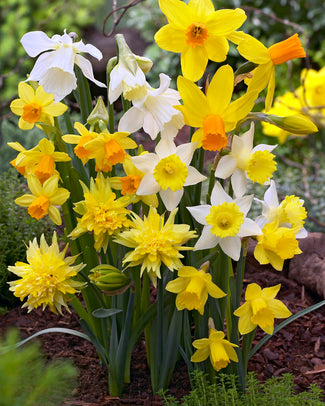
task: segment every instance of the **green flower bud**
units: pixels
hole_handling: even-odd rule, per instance
[[[87,119],[88,124],[95,126],[93,125],[95,125],[101,121],[105,123],[106,126],[109,120],[109,116],[105,105],[101,96],[98,99],[96,104],[94,108],[90,114]]]
[[[90,281],[94,284],[100,289],[106,292],[110,292],[117,291],[121,292],[121,289],[129,286],[131,281],[129,277],[124,273],[118,269],[110,265],[106,264],[101,264],[103,265],[99,265],[91,270],[89,276]]]

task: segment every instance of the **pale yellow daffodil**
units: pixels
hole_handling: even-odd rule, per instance
[[[246,18],[245,12],[238,8],[234,10],[225,9],[216,11],[211,0],[190,0],[188,4],[179,0],[159,0],[159,7],[166,16],[168,20],[168,24],[162,27],[155,35],[155,40],[160,48],[172,52],[181,53],[181,62],[182,72],[185,77],[193,81],[199,80],[203,75],[209,59],[216,62],[221,62],[225,60],[228,52],[229,46],[226,36],[231,33],[242,25]]]
[[[228,65],[224,65],[216,72],[209,85],[207,90],[206,95],[191,81],[183,77],[178,77],[177,84],[179,92],[183,101],[183,105],[174,107],[183,113],[185,124],[194,127],[199,127],[197,131],[193,134],[192,142],[198,142],[198,147],[202,146],[203,150],[218,151],[227,146],[228,142],[226,133],[234,129],[237,123],[245,117],[252,110],[257,94],[255,91],[247,93],[231,103],[234,84],[234,74],[232,68]]]
[[[234,315],[239,317],[238,329],[241,334],[247,334],[254,330],[258,326],[264,330],[268,334],[273,334],[274,326],[274,318],[286,318],[291,316],[291,313],[285,305],[279,300],[275,298],[280,289],[281,285],[279,284],[275,286],[262,289],[255,282],[247,286],[245,297],[246,302],[236,310],[235,309]]]

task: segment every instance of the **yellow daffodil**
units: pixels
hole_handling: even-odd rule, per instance
[[[215,173],[216,177],[224,179],[231,177],[231,183],[236,197],[242,196],[246,193],[247,185],[247,179],[250,179],[254,183],[263,184],[268,181],[273,177],[273,173],[276,169],[277,165],[275,161],[274,162],[275,155],[270,152],[277,146],[273,145],[260,144],[254,147],[253,148],[254,130],[254,123],[252,122],[250,129],[240,136],[234,135],[232,140],[230,153],[224,156],[222,156],[218,163]]]
[[[136,142],[129,138],[129,133],[125,132],[116,132],[112,134],[108,132],[102,132],[97,135],[97,137],[87,142],[83,147],[89,152],[88,159],[96,159],[96,170],[107,172],[107,171],[111,170],[112,166],[118,163],[122,163],[127,155],[124,149],[133,149],[137,147]]]
[[[26,150],[20,143],[16,142],[8,142],[7,145],[19,152],[19,153],[16,158],[11,161],[10,164],[22,175],[26,177],[33,174],[34,164],[28,165],[17,165],[17,162]]]
[[[118,233],[125,228],[130,226],[131,222],[128,218],[129,210],[125,207],[132,202],[130,198],[126,196],[116,199],[116,194],[112,192],[109,182],[109,179],[104,177],[100,172],[95,181],[91,178],[89,189],[81,182],[84,194],[84,200],[76,203],[74,209],[81,217],[77,219],[78,223],[77,227],[73,230],[69,236],[74,239],[87,232],[93,232],[95,241],[94,248],[99,251],[102,247],[105,253],[106,252],[110,236]]]
[[[131,156],[127,155],[123,163],[123,168],[126,176],[120,177],[110,177],[110,184],[113,189],[121,190],[121,195],[134,195],[135,198],[133,202],[134,204],[140,200],[145,204],[149,206],[158,207],[158,199],[156,194],[146,195],[137,195],[136,193],[141,181],[145,174],[135,167],[131,160]]]
[[[254,251],[254,256],[260,264],[266,264],[270,263],[276,270],[280,271],[282,270],[285,259],[289,259],[302,252],[299,247],[296,235],[299,230],[299,227],[294,228],[280,227],[278,225],[278,221],[274,221],[266,224],[262,229],[263,234],[257,236],[257,244]]]
[[[30,176],[27,178],[28,186],[32,194],[26,194],[16,199],[15,203],[23,207],[28,207],[28,212],[31,217],[38,219],[43,218],[47,213],[51,219],[57,226],[62,224],[60,213],[57,207],[63,205],[70,195],[69,191],[63,188],[58,187],[59,176],[55,175],[46,180],[42,185],[39,179],[35,176]]]
[[[213,328],[210,328],[209,333],[209,338],[204,338],[196,340],[191,344],[198,350],[192,355],[191,360],[193,362],[201,362],[205,360],[209,357],[213,368],[217,371],[226,367],[231,361],[238,362],[238,358],[234,347],[239,347],[224,339],[225,335],[222,331],[218,331]]]
[[[44,123],[54,125],[54,117],[60,116],[67,110],[67,106],[62,103],[55,103],[53,94],[49,94],[44,91],[42,86],[38,86],[36,90],[31,86],[24,82],[20,82],[18,88],[18,94],[19,98],[12,101],[10,105],[11,111],[15,114],[21,116],[18,123],[20,129],[27,130],[33,128],[36,123]]]
[[[318,71],[311,69],[307,69],[309,70],[304,69],[301,74],[301,79],[304,83],[304,87],[305,95],[307,102],[308,106],[311,107],[320,109],[321,113],[325,116],[325,67],[324,67]],[[314,110],[311,111],[312,115]]]
[[[291,313],[285,305],[279,300],[274,298],[280,289],[281,285],[279,284],[275,286],[262,289],[255,282],[247,286],[245,297],[245,303],[237,309],[234,313],[235,316],[239,317],[238,329],[241,334],[247,334],[254,330],[258,326],[268,334],[272,335],[274,328],[274,318],[286,318],[292,315]]]
[[[181,64],[183,76],[193,81],[199,80],[203,75],[209,59],[216,62],[221,62],[225,60],[228,52],[229,46],[226,36],[241,26],[246,18],[245,12],[240,9],[231,10],[227,9],[215,11],[213,4],[211,0],[190,0],[188,4],[179,0],[160,0],[159,3],[160,8],[167,18],[168,24],[162,27],[155,35],[155,40],[160,48],[173,52],[181,53]]]
[[[48,245],[43,234],[40,239],[40,245],[38,245],[36,237],[33,241],[30,241],[27,250],[27,263],[21,262],[16,262],[14,266],[9,266],[8,270],[16,275],[21,279],[9,282],[10,286],[9,290],[22,300],[27,297],[27,301],[21,307],[28,307],[28,312],[40,306],[44,309],[48,305],[53,312],[62,314],[61,310],[62,306],[67,308],[67,300],[70,295],[74,295],[84,284],[72,279],[84,266],[84,264],[73,265],[77,256],[64,258],[68,245],[60,252],[56,234],[54,231],[51,245]]]
[[[265,110],[268,111],[271,107],[273,99],[275,84],[275,66],[296,58],[304,58],[306,55],[297,33],[283,41],[277,43],[268,48],[263,45],[260,41],[249,35],[242,32],[237,32],[229,37],[232,41],[238,44],[237,50],[243,57],[259,66],[254,70],[252,79],[249,79],[248,90],[255,90],[259,92],[268,87],[265,105]]]
[[[216,72],[209,85],[207,90],[206,95],[191,81],[183,77],[179,77],[177,81],[177,86],[183,102],[183,106],[175,106],[183,113],[185,124],[199,128],[193,135],[192,142],[198,142],[198,147],[202,146],[203,150],[218,151],[227,146],[228,142],[226,133],[234,129],[238,121],[242,120],[252,109],[257,96],[257,92],[249,92],[235,101],[230,103],[233,92],[234,80],[234,76],[232,68],[228,65],[224,65]]]
[[[166,290],[177,294],[176,301],[176,306],[178,310],[186,309],[190,310],[197,309],[202,316],[204,312],[204,307],[209,295],[215,298],[220,298],[226,295],[219,287],[212,282],[211,274],[207,272],[206,266],[198,270],[196,268],[189,266],[185,266],[178,269],[178,277],[170,282],[166,285]]]
[[[40,141],[38,145],[32,149],[23,151],[17,156],[15,164],[19,167],[33,167],[33,174],[37,176],[42,184],[49,178],[55,174],[58,174],[55,168],[55,162],[66,162],[72,160],[67,153],[55,151],[55,148],[52,142],[45,138]]]
[[[65,134],[62,138],[66,143],[71,144],[77,144],[74,150],[75,155],[83,162],[83,164],[87,163],[90,158],[89,157],[90,152],[84,147],[86,143],[94,139],[98,136],[98,133],[94,132],[88,130],[85,126],[78,122],[75,122],[74,128],[78,131],[80,135],[72,134]]]
[[[189,231],[189,226],[185,224],[174,224],[175,217],[178,209],[173,210],[170,214],[168,220],[164,223],[164,215],[160,216],[155,208],[150,207],[148,216],[144,216],[143,221],[137,214],[132,213],[133,222],[130,230],[122,232],[115,237],[115,242],[130,248],[133,250],[126,254],[123,260],[123,264],[129,263],[129,266],[136,266],[141,264],[141,277],[145,269],[156,287],[157,278],[161,278],[161,273],[160,269],[163,262],[170,271],[180,268],[182,264],[180,260],[183,256],[179,251],[193,249],[190,247],[182,247],[189,239],[196,237],[195,231]]]

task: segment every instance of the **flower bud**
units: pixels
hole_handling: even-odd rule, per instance
[[[109,116],[105,105],[101,96],[98,99],[96,104],[94,108],[90,114],[87,119],[87,123],[91,125],[96,125],[99,121],[103,121],[106,126],[109,120]]]
[[[302,115],[296,114],[298,115],[294,115],[283,117],[272,115],[267,115],[270,119],[269,123],[273,124],[286,131],[293,134],[310,134],[318,131],[317,126],[308,118]]]
[[[110,292],[117,291],[121,293],[122,288],[127,288],[130,284],[131,281],[127,275],[118,269],[110,265],[106,264],[102,264],[92,269],[89,277],[90,281],[94,284],[100,289],[106,292]]]

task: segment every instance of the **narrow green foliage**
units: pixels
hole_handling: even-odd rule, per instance
[[[70,362],[56,360],[46,364],[37,345],[33,343],[18,348],[14,347],[18,340],[18,334],[16,330],[10,330],[3,341],[0,340],[0,402],[1,406],[39,406],[43,405],[52,406],[57,406],[70,395],[74,387],[76,375],[76,370]]]
[[[189,395],[185,396],[179,401],[174,397],[162,391],[159,394],[162,398],[164,406],[175,406],[181,404],[185,406],[253,406],[263,405],[274,406],[280,405],[283,406],[320,406],[325,404],[321,399],[322,395],[322,390],[315,385],[311,385],[307,392],[296,394],[294,392],[294,387],[293,376],[290,374],[285,374],[280,377],[274,377],[261,384],[253,373],[249,373],[247,377],[247,382],[246,393],[241,393],[236,390],[236,376],[221,374],[217,376],[217,383],[210,384],[203,372],[194,371],[192,375],[192,390]]]

